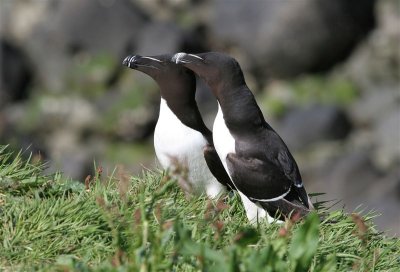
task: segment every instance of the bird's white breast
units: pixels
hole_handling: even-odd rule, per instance
[[[196,191],[201,193],[206,192],[209,196],[214,197],[223,190],[223,186],[216,180],[209,170],[204,158],[203,147],[208,143],[201,133],[184,125],[169,108],[165,100],[161,97],[160,112],[155,130],[154,137],[154,142],[155,152],[158,159],[163,168],[167,169],[173,166],[174,158],[179,162],[187,166],[189,171],[189,180]]]
[[[213,129],[213,137],[214,145],[227,173],[229,174],[228,167],[227,168],[226,158],[229,153],[235,153],[235,141],[233,137],[230,133],[225,123],[220,105],[218,105],[218,112],[214,122]]]
[[[231,174],[228,169],[226,159],[229,153],[235,153],[235,141],[229,130],[226,125],[220,105],[218,103],[218,112],[214,122],[213,131],[213,137],[214,145],[219,157],[223,164],[226,171],[231,178],[232,182],[235,186],[234,182],[231,177]],[[242,192],[236,188],[240,196],[245,209],[248,220],[253,223],[256,223],[258,219],[266,217],[270,223],[274,220],[265,212],[265,210],[259,207],[254,203],[246,196]]]

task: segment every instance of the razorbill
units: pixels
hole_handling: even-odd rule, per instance
[[[228,186],[233,187],[229,177],[224,168],[213,145],[212,133],[206,126],[203,121],[195,100],[196,84],[196,79],[194,73],[190,70],[171,61],[172,54],[168,55],[150,56],[127,56],[122,63],[130,68],[143,72],[153,78],[157,83],[160,89],[161,96],[160,111],[154,134],[154,144],[156,156],[164,169],[171,168],[177,159],[179,163],[186,165],[189,171],[188,178],[195,192],[200,194],[204,192],[210,197],[214,198]]]
[[[218,102],[219,109],[214,123],[213,132],[214,145],[223,164],[240,195],[249,220],[254,222],[257,218],[267,216],[270,223],[277,214],[279,220],[297,213],[303,217],[312,210],[313,206],[307,194],[297,165],[287,146],[280,137],[266,121],[252,93],[246,85],[242,70],[235,59],[225,54],[214,52],[198,54],[176,53],[171,60],[192,70],[209,85]]]

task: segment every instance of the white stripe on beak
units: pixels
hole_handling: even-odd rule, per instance
[[[188,55],[192,56],[201,60],[205,60],[204,59],[196,55],[192,54],[188,54]]]
[[[153,60],[158,62],[162,62],[162,61],[155,58],[149,57],[140,57],[144,59],[148,59]]]

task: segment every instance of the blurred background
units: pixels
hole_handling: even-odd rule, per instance
[[[157,85],[148,76],[121,66],[122,59],[129,54],[154,55],[166,53],[185,52],[223,51],[236,57],[244,71],[247,83],[255,94],[268,122],[278,131],[293,153],[300,167],[308,192],[326,192],[317,200],[342,200],[335,208],[343,207],[350,212],[360,205],[365,210],[375,210],[383,215],[375,219],[380,230],[388,230],[389,235],[400,234],[400,91],[399,87],[400,37],[400,7],[398,0],[314,0],[288,1],[268,0],[262,1],[136,0],[46,0],[0,0],[0,144],[9,144],[13,150],[25,150],[26,157],[32,151],[35,159],[48,160],[48,174],[60,170],[67,176],[82,181],[88,174],[92,174],[94,161],[110,174],[116,165],[122,165],[133,173],[140,174],[144,167],[153,169],[157,167],[152,143],[160,99]],[[211,125],[215,116],[216,102],[203,84],[199,83],[197,97],[207,124]]]

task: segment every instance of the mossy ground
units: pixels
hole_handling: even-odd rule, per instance
[[[269,224],[262,222],[253,226],[248,224],[239,199],[236,194],[225,195],[217,200],[210,200],[203,196],[189,197],[183,194],[174,177],[157,172],[145,171],[141,177],[131,176],[118,169],[108,177],[104,176],[100,167],[84,184],[66,179],[59,174],[45,176],[41,174],[42,165],[29,160],[24,162],[19,155],[11,155],[4,146],[0,148],[0,270],[9,271],[21,270],[58,271],[350,271],[395,271],[400,265],[400,243],[398,238],[389,238],[376,230],[372,222],[373,214],[345,214],[341,209],[331,213],[321,222],[315,213],[301,223]]]

